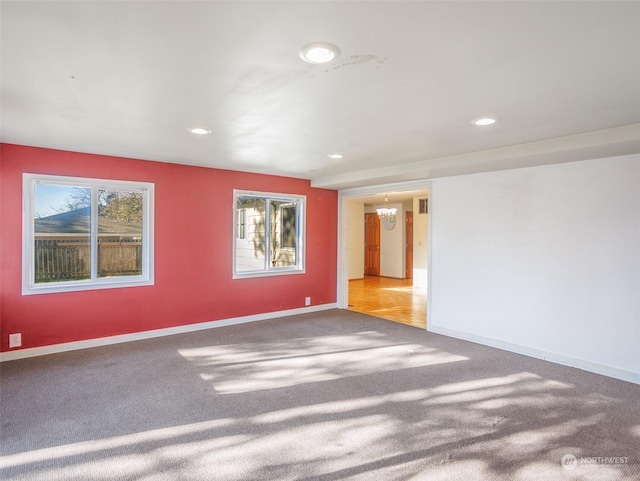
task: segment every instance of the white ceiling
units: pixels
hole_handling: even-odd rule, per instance
[[[355,2],[91,1],[1,1],[2,142],[306,178],[318,187],[342,188],[640,152],[640,2]],[[298,48],[314,40],[335,43],[343,54],[329,66],[307,64],[298,57]],[[475,127],[469,121],[484,115],[497,116],[501,121],[492,127]],[[211,135],[198,137],[186,130],[191,126],[212,129]],[[334,151],[345,155],[340,161],[326,157]]]

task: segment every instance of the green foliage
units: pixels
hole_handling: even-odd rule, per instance
[[[100,216],[108,218],[115,221],[126,223],[141,223],[143,208],[142,210],[143,197],[142,193],[135,192],[98,190],[98,211]],[[71,189],[66,206],[59,210],[67,212],[91,206],[91,190],[86,188],[78,188]]]
[[[143,197],[141,193],[135,192],[110,192],[100,191],[105,193],[104,199],[101,199],[99,206],[99,215],[119,222],[130,223],[140,223],[142,220],[142,201]]]

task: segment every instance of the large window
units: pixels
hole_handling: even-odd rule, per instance
[[[305,197],[296,195],[259,193],[240,191],[234,191],[235,230],[234,235],[234,277],[246,277],[304,272],[304,217]]]
[[[121,287],[153,284],[153,184],[146,183],[24,174],[23,181],[23,294],[48,293],[114,287]]]

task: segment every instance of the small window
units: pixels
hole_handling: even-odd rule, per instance
[[[426,198],[420,198],[419,201],[419,209],[418,213],[421,214],[427,214],[428,212],[428,199]]]
[[[246,277],[304,272],[304,215],[305,197],[296,195],[257,193],[241,191],[234,191],[235,232],[234,255],[234,277]]]
[[[152,236],[153,194],[153,184],[131,182],[24,174],[23,198],[24,202],[23,241],[23,294],[47,293],[153,284],[153,240]]]

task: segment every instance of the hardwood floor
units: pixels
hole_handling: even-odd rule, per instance
[[[414,288],[411,279],[399,279],[371,276],[367,276],[363,279],[349,281],[349,309],[355,311],[421,328],[426,329],[426,313],[427,293],[426,289]]]

